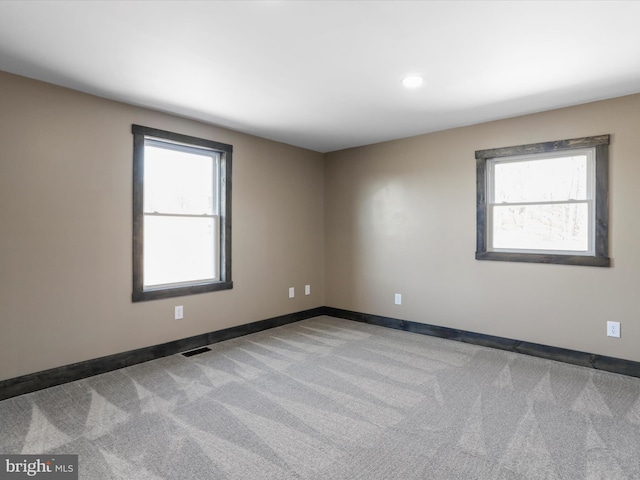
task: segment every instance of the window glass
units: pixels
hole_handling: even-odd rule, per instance
[[[144,212],[203,214],[214,215],[214,170],[216,166],[217,155],[203,151],[202,154],[177,150],[165,147],[161,147],[159,143],[146,141],[145,145],[144,184]]]
[[[577,156],[557,157],[537,160],[500,162],[494,163],[494,203],[509,202],[534,202],[547,201],[582,200],[587,198],[587,154]]]
[[[523,250],[539,250],[589,252],[589,234],[588,207],[586,203],[574,204],[548,205],[506,206],[498,205],[493,207],[492,236],[492,249]]]
[[[145,216],[144,271],[144,287],[167,284],[176,284],[186,282],[198,282],[218,279],[218,263],[215,257],[215,249],[217,229],[215,223],[218,218],[167,217],[151,216]]]

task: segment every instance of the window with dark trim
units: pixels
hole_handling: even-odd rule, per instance
[[[180,296],[229,289],[233,287],[231,276],[231,196],[232,146],[208,140],[137,125],[132,125],[134,141],[133,162],[133,301],[140,301]]]
[[[476,151],[477,187],[477,239],[476,260],[488,260],[564,264],[609,267],[610,263],[608,248],[608,155],[609,135],[589,137]]]

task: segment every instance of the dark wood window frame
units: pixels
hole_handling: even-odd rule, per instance
[[[609,267],[611,262],[609,257],[608,232],[608,213],[609,209],[608,200],[608,146],[610,142],[610,134],[588,137],[475,151],[477,179],[477,214],[476,259],[483,260],[542,263],[592,266]],[[491,159],[549,152],[565,152],[572,149],[590,148],[595,146],[595,242],[593,255],[572,255],[536,253],[501,252],[487,251],[487,161]]]
[[[231,211],[232,189],[232,158],[233,146],[209,140],[147,127],[132,124],[132,133],[134,137],[133,158],[133,289],[132,298],[134,302],[174,297],[229,289],[233,288],[231,269]],[[144,288],[144,157],[145,141],[148,137],[182,144],[203,147],[216,151],[220,156],[219,188],[220,242],[220,279],[215,281],[197,282],[185,285],[164,287]]]

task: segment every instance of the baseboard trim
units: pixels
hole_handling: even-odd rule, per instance
[[[352,311],[325,306],[323,314],[340,318],[431,336],[523,354],[620,374],[635,377],[640,377],[640,362],[633,361],[550,346],[494,336],[439,326]]]
[[[238,337],[306,319],[324,315],[426,335],[538,357],[634,377],[640,377],[640,363],[628,360],[544,345],[439,326],[325,306],[284,315],[157,345],[124,352],[0,381],[0,400],[6,399],[43,389],[175,354]]]
[[[152,346],[80,362],[22,376],[0,381],[0,401],[9,398],[115,370],[152,360],[253,333],[317,316],[324,315],[324,306],[316,308],[275,317],[238,326]]]

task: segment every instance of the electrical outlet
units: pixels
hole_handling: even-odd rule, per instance
[[[395,305],[401,305],[402,303],[402,295],[398,293],[395,294],[395,299],[394,301]]]
[[[294,298],[295,296],[295,289],[294,287],[290,287],[289,290],[289,298]]]
[[[311,286],[309,285],[305,285],[305,295],[310,295],[311,293]]]
[[[607,322],[607,336],[612,337],[620,338],[620,322],[608,321]]]
[[[175,306],[175,310],[174,315],[175,320],[178,320],[183,319],[184,312],[183,310],[183,306]]]

